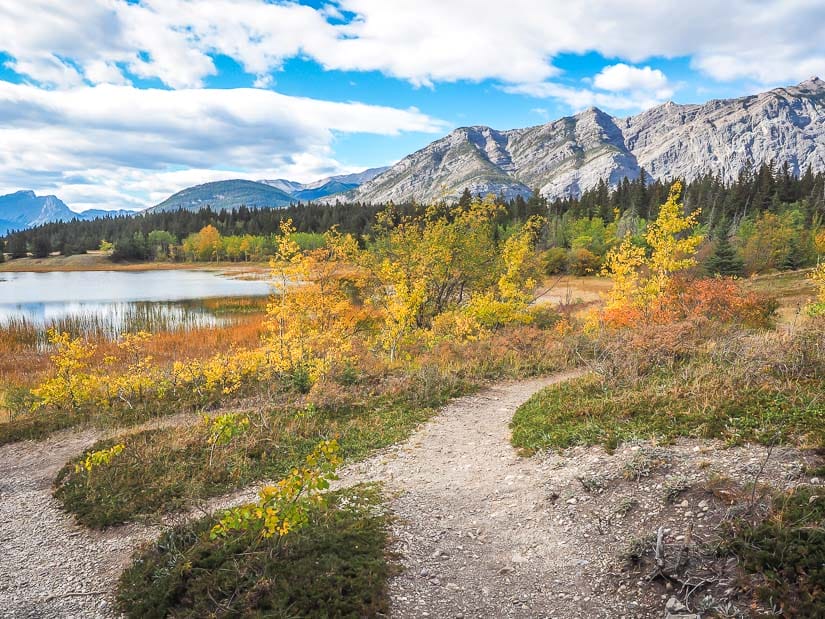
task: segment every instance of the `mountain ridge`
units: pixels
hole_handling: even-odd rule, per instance
[[[762,93],[731,99],[714,99],[701,104],[677,104],[670,101],[625,118],[614,117],[595,107],[540,125],[503,131],[481,125],[461,127],[411,154],[371,180],[344,195],[347,199],[369,203],[446,200],[456,199],[465,188],[474,193],[500,193],[506,198],[530,194],[534,188],[549,199],[579,194],[604,179],[614,186],[624,178],[637,178],[642,168],[653,178],[693,178],[710,170],[718,173],[726,180],[733,180],[746,165],[770,161],[780,164],[787,162],[795,173],[801,173],[809,164],[815,171],[825,169],[825,81],[815,77],[794,86],[779,87]]]
[[[0,196],[0,235],[4,235],[12,231],[26,229],[47,223],[77,219],[91,219],[107,216],[118,216],[131,212],[122,210],[118,211],[105,211],[92,209],[88,211],[76,212],[70,209],[64,202],[54,195],[37,196],[33,190],[20,190],[12,193]]]

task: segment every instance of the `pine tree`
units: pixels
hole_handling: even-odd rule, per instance
[[[787,252],[779,265],[779,269],[785,271],[796,270],[805,265],[806,261],[805,253],[801,245],[796,237],[792,237],[789,242]]]
[[[744,262],[739,256],[736,250],[731,244],[725,234],[722,234],[717,241],[714,252],[707,261],[705,267],[708,273],[712,275],[733,276],[741,276],[744,271]]]
[[[25,236],[22,234],[16,234],[10,237],[8,245],[8,250],[13,259],[25,257],[27,256],[27,245]]]

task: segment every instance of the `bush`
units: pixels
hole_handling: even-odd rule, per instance
[[[132,564],[121,576],[118,589],[118,605],[127,616],[150,619],[171,616],[180,618],[260,616],[273,617],[354,617],[381,616],[388,613],[386,582],[391,569],[385,558],[387,541],[386,519],[379,509],[380,495],[374,486],[357,486],[353,488],[328,494],[327,505],[313,508],[306,527],[281,538],[262,539],[247,533],[236,533],[223,538],[209,539],[214,520],[210,517],[167,531],[152,546],[136,555]]]
[[[546,275],[555,275],[565,273],[568,267],[568,253],[564,248],[558,247],[552,247],[543,253],[541,261]]]
[[[758,576],[756,592],[768,604],[780,607],[786,617],[825,617],[825,498],[820,487],[801,486],[786,494],[779,494],[773,499],[771,508],[764,518],[753,520],[742,518],[728,523],[727,530],[728,541],[723,548],[730,554],[738,556],[746,571]]]
[[[569,257],[569,268],[572,273],[579,276],[593,275],[597,273],[601,265],[601,258],[587,249],[583,248],[571,250]]]

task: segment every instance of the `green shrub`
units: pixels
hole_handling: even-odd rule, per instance
[[[780,606],[785,617],[825,617],[825,493],[821,487],[802,486],[789,493],[776,496],[766,517],[754,522],[744,518],[729,522],[726,531],[728,538],[722,549],[728,553],[738,556],[745,570],[758,576],[756,592],[767,605]]]
[[[601,266],[601,258],[589,250],[584,248],[578,248],[571,251],[569,257],[569,270],[574,274],[580,276],[593,275],[597,274]]]
[[[556,275],[566,272],[568,265],[568,257],[567,250],[561,247],[552,247],[542,254],[542,263],[544,271],[546,275]]]
[[[308,524],[283,538],[262,539],[248,532],[231,534],[225,537],[210,540],[210,529],[216,522],[211,516],[168,531],[149,547],[136,555],[132,564],[121,576],[118,589],[118,605],[127,616],[149,619],[171,616],[180,618],[221,617],[355,617],[379,616],[388,613],[386,582],[391,570],[386,558],[387,533],[385,516],[380,511],[380,496],[375,486],[358,486],[329,494],[326,505],[312,508]]]

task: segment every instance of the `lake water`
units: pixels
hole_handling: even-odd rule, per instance
[[[234,279],[213,272],[197,270],[159,270],[155,271],[101,271],[0,273],[0,326],[19,325],[33,325],[44,328],[51,326],[71,326],[73,331],[116,335],[124,331],[164,329],[183,329],[220,324],[223,319],[214,315],[195,301],[211,298],[265,296],[271,291],[267,281]]]

